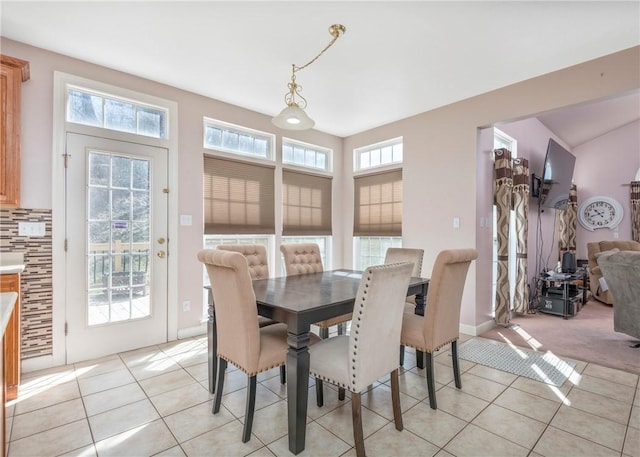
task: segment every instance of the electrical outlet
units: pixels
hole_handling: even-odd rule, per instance
[[[453,220],[453,228],[460,228],[460,218],[458,217],[454,217]]]
[[[187,312],[190,311],[190,300],[187,300],[183,301],[183,312]]]

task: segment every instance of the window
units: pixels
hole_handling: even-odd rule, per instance
[[[326,171],[331,171],[331,150],[283,138],[282,155],[282,163],[293,164],[304,167]]]
[[[357,171],[370,169],[400,163],[403,161],[403,140],[401,137],[354,150],[354,170]]]
[[[271,167],[205,156],[204,161],[204,208],[205,234],[275,234],[274,209],[274,169]]]
[[[402,169],[381,173],[359,176],[354,179],[354,236],[402,236],[402,204],[403,198]]]
[[[66,121],[91,126],[163,139],[167,138],[168,109],[163,108],[86,89],[69,85],[67,89],[67,98]]]
[[[372,265],[380,265],[384,263],[386,252],[389,247],[402,247],[402,237],[356,237],[354,245],[355,252],[354,259],[354,268],[357,270],[363,270]]]
[[[214,149],[233,153],[258,157],[270,160],[273,160],[273,152],[274,136],[270,134],[234,125],[211,119],[204,117],[204,147],[210,149]]]
[[[354,230],[355,244],[354,267],[360,271],[370,265],[383,264],[387,247],[402,247],[402,170],[392,170],[392,171],[356,177],[354,181]]]
[[[283,236],[320,235],[332,235],[332,178],[287,170],[283,170],[283,185],[282,190],[283,198],[283,227],[282,232]]]

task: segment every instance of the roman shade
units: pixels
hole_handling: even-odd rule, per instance
[[[402,206],[403,196],[402,169],[362,176],[354,177],[354,236],[402,236]]]
[[[204,156],[204,234],[275,234],[274,199],[274,167],[253,164],[208,156]]]
[[[283,170],[283,236],[328,235],[332,235],[332,178],[288,170]]]

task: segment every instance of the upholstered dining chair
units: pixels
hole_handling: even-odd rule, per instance
[[[279,246],[283,257],[287,276],[311,273],[322,272],[323,268],[319,247],[316,243],[290,243]],[[329,328],[334,325],[338,325],[338,334],[345,334],[345,325],[351,318],[351,313],[313,323],[320,328],[320,338],[328,338],[329,332]]]
[[[391,247],[386,249],[384,264],[403,262],[410,262],[414,264],[412,275],[414,277],[420,277],[421,275],[424,250],[422,249],[408,248],[395,248]],[[415,312],[415,296],[407,296],[405,302],[405,312]]]
[[[352,325],[350,335],[343,335],[323,340],[310,348],[310,375],[316,377],[316,390],[318,406],[322,406],[322,382],[326,381],[351,392],[353,428],[354,439],[357,456],[365,456],[361,410],[361,392],[382,376],[390,373],[392,399],[395,427],[400,432],[403,428],[399,394],[397,349],[400,342],[400,337],[406,293],[410,281],[413,265],[407,262],[369,267],[363,272],[354,304]]]
[[[269,278],[269,271],[267,251],[265,245],[253,244],[231,244],[227,245],[218,245],[216,249],[238,252],[246,257],[249,269],[252,280],[265,279]],[[278,322],[262,316],[258,316],[258,323],[261,328]],[[286,381],[286,370],[283,364],[280,370],[280,378],[283,385]]]
[[[437,409],[433,356],[433,352],[451,343],[451,348],[455,385],[459,390],[461,386],[457,348],[457,341],[459,337],[459,326],[461,305],[464,286],[471,261],[475,260],[478,255],[476,249],[458,249],[454,250],[444,250],[439,253],[434,264],[427,293],[425,315],[419,316],[412,312],[404,312],[401,337],[401,345],[414,348],[425,353],[428,390],[430,405],[431,409]]]
[[[251,437],[257,383],[256,377],[258,373],[284,365],[287,353],[287,326],[283,324],[274,324],[259,328],[256,301],[248,265],[246,258],[240,253],[221,250],[203,250],[198,253],[198,259],[205,264],[211,282],[217,320],[219,324],[217,332],[217,355],[219,359],[216,391],[213,409],[214,414],[219,412],[224,385],[225,373],[228,361],[248,375],[245,416],[242,441],[247,442]],[[318,341],[317,336],[311,343]]]

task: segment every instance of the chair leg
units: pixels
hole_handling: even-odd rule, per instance
[[[317,378],[315,379],[316,391],[316,398],[318,408],[323,406],[323,381]]]
[[[281,365],[280,368],[280,380],[281,384],[285,384],[286,382],[286,367],[285,365]]]
[[[457,347],[457,340],[451,343],[452,360],[454,375],[455,382],[455,386],[459,389],[461,388],[461,380],[459,367],[459,363]]]
[[[340,401],[344,401],[345,399],[345,389],[340,387],[338,389],[338,398]]]
[[[431,409],[437,410],[437,406],[435,390],[434,368],[433,361],[433,355],[429,352],[425,352],[426,368],[427,380],[429,400]]]
[[[321,327],[319,330],[319,335],[321,339],[325,339],[329,337],[329,329],[326,327]]]
[[[399,390],[398,369],[395,369],[390,373],[391,387],[392,402],[393,408],[394,419],[396,430],[401,431],[403,430],[403,426],[401,408]]]
[[[225,373],[227,365],[227,361],[221,358],[218,361],[218,370],[217,383],[213,410],[213,414],[218,413],[220,409],[222,393],[224,388]]]
[[[400,347],[399,358],[399,365],[402,366],[403,366],[404,362],[405,352],[405,346],[401,345]]]
[[[360,393],[352,392],[351,396],[352,404],[352,411],[353,431],[356,453],[357,457],[365,457],[365,451],[363,434],[362,423],[361,404],[361,400]]]
[[[256,387],[257,376],[248,376],[247,389],[246,408],[244,426],[243,431],[242,442],[245,443],[250,440],[251,436],[252,425],[255,407]]]

